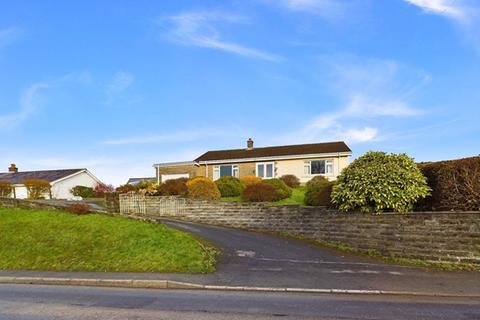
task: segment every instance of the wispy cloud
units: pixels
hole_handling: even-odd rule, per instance
[[[203,128],[205,129],[191,129],[179,130],[174,132],[158,134],[149,134],[115,139],[111,139],[103,141],[103,144],[112,145],[127,145],[150,144],[175,143],[178,142],[189,142],[202,140],[214,137],[238,136],[240,130],[222,129]]]
[[[69,82],[82,83],[87,83],[91,81],[89,73],[71,73],[63,76],[32,84],[21,94],[18,105],[17,111],[5,114],[0,114],[0,129],[11,129],[17,127],[34,115],[40,107],[43,101],[41,98],[44,91],[52,88],[61,86],[61,85]]]
[[[275,0],[270,2],[283,7],[287,9],[292,11],[303,12],[313,14],[329,20],[343,16],[346,12],[351,4],[344,1],[332,0]]]
[[[114,76],[112,80],[107,84],[106,89],[106,99],[105,104],[111,104],[129,88],[133,85],[135,79],[133,75],[127,72],[119,71]]]
[[[17,27],[10,27],[8,28],[0,29],[0,49],[1,49],[11,44],[21,37],[22,33],[21,29]]]
[[[222,39],[219,27],[219,24],[224,23],[232,24],[233,23],[238,23],[244,20],[240,17],[218,12],[191,12],[156,20],[159,26],[165,26],[165,22],[169,23],[167,36],[173,41],[180,44],[218,50],[250,58],[277,62],[283,60],[280,56]]]
[[[467,40],[469,40],[475,47],[480,52],[480,6],[478,1],[474,0],[403,0],[406,2],[419,8],[424,12],[428,14],[433,14],[445,17],[454,23],[464,34]]]
[[[305,141],[332,140],[345,140],[351,143],[359,143],[383,139],[382,133],[379,127],[386,117],[398,119],[420,115],[425,112],[410,105],[408,99],[431,79],[428,75],[421,73],[416,73],[413,81],[407,77],[400,77],[399,74],[404,68],[397,63],[389,60],[364,60],[354,59],[354,63],[350,59],[329,57],[329,65],[332,73],[331,78],[331,88],[340,99],[345,100],[344,105],[334,111],[325,113],[316,117],[297,132],[296,136]],[[407,80],[408,84],[402,83]]]

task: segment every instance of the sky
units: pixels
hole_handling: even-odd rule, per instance
[[[343,140],[349,145],[355,158],[370,150],[409,154],[417,161],[443,160],[478,155],[480,150],[480,2],[476,0],[219,0],[123,1],[0,1],[0,171],[6,171],[10,163],[16,163],[20,170],[87,168],[106,183],[123,184],[130,177],[154,176],[153,163],[192,160],[207,150],[245,147],[248,137],[254,138],[255,147]]]

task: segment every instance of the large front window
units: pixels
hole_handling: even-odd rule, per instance
[[[274,178],[274,164],[273,162],[271,163],[257,163],[256,168],[256,176],[265,179],[270,179]]]
[[[239,170],[238,165],[221,165],[219,166],[215,166],[213,170],[213,179],[216,180],[224,176],[229,176],[238,177],[239,175]]]
[[[310,161],[306,161],[305,164],[305,174],[310,175],[319,175],[317,174],[326,175],[333,175],[333,161],[331,160],[312,160]]]

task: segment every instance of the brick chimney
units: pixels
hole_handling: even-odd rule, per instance
[[[9,168],[8,167],[8,172],[11,173],[17,173],[18,171],[18,169],[15,164],[11,164]]]
[[[247,141],[247,150],[252,150],[254,145],[254,140],[253,142],[252,138],[249,138]]]

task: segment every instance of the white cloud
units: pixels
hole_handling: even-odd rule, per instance
[[[346,12],[348,8],[348,3],[336,0],[275,0],[274,3],[292,11],[304,12],[317,15],[327,19],[331,19],[342,15]]]
[[[480,8],[478,0],[404,0],[405,2],[418,7],[426,13],[442,16],[452,21],[462,32],[467,40],[474,45],[474,47],[480,52]]]
[[[462,7],[457,3],[455,3],[455,0],[403,0],[411,4],[419,7],[428,13],[436,14],[462,20],[466,17],[466,15]]]
[[[381,60],[338,57],[329,57],[326,61],[331,72],[330,85],[335,94],[345,103],[334,111],[319,115],[309,122],[293,136],[307,142],[322,140],[344,140],[350,143],[360,143],[383,139],[384,135],[379,128],[386,118],[397,119],[422,115],[424,111],[411,106],[408,101],[411,96],[430,80],[430,76],[415,70],[413,80],[410,75],[412,71],[393,61]],[[408,73],[407,77],[401,73]]]
[[[283,59],[279,56],[245,46],[234,42],[230,42],[222,39],[217,23],[237,23],[243,20],[239,17],[217,12],[190,12],[170,17],[167,19],[171,24],[168,34],[169,38],[173,41],[185,45],[194,46],[213,49],[227,52],[251,58],[277,62]],[[156,22],[163,26],[165,19],[161,19]]]
[[[127,72],[120,71],[115,74],[113,78],[110,82],[106,87],[106,99],[105,104],[111,104],[129,88],[133,85],[135,79],[133,75]]]

